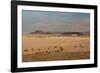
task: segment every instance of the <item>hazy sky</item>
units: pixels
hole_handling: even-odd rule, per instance
[[[27,10],[23,10],[22,13],[22,20],[23,28],[23,32],[33,32],[37,30],[47,31],[54,32],[63,32],[67,31],[65,32],[69,31],[74,32],[72,31],[77,32],[89,32],[90,28],[90,14],[88,13],[83,13],[67,12],[62,12],[48,11],[50,12],[46,11],[41,11]]]

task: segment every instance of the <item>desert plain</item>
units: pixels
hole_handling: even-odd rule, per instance
[[[74,60],[85,59],[89,59],[90,57],[90,37],[86,35],[85,36],[81,35],[83,36],[76,36],[78,35],[72,36],[73,35],[67,36],[57,36],[53,35],[37,34],[24,34],[23,37],[23,42],[22,57],[22,61],[25,62],[32,62],[47,61],[65,60]]]

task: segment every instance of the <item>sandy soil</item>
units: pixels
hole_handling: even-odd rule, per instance
[[[23,57],[22,55],[23,59],[23,62],[29,62],[33,61],[31,62],[38,61],[45,61],[60,60],[69,60],[84,59],[89,59],[90,57],[90,41],[89,36],[82,36],[84,37],[80,36],[82,37],[78,36],[74,36],[76,37],[71,36],[53,37],[54,36],[50,37],[39,37],[29,36],[23,35],[23,52],[22,50]]]

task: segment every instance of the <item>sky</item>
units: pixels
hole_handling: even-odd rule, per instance
[[[89,32],[90,30],[90,14],[88,13],[81,13],[77,12],[79,13],[71,12],[66,12],[50,11],[43,11],[27,10],[22,10],[22,26],[23,32],[33,32],[37,30],[45,31],[50,32]]]

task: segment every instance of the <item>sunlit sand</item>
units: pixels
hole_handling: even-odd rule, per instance
[[[85,59],[89,59],[90,57],[90,41],[89,36],[59,36],[61,37],[56,36],[52,36],[42,35],[44,36],[40,35],[42,36],[38,35],[23,35],[23,52],[22,50],[23,57],[22,55],[23,59],[22,57],[23,62],[28,62],[43,61],[48,61],[63,60],[72,60]]]

